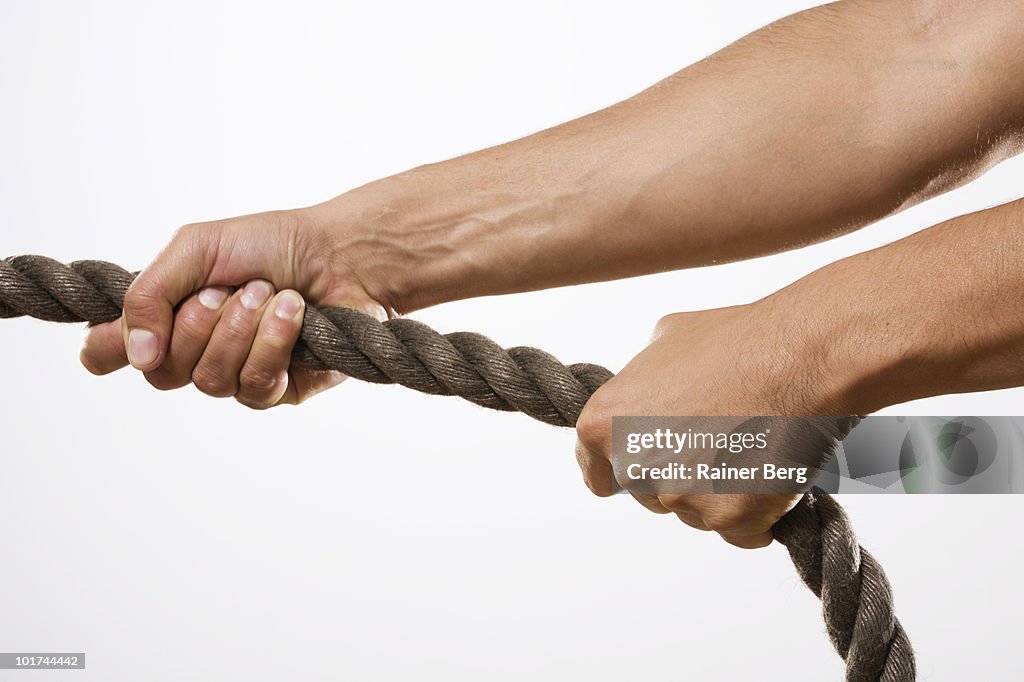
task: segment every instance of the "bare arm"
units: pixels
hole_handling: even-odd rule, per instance
[[[1024,129],[1024,54],[1016,31],[1024,17],[1024,3],[998,0],[989,3],[849,0],[799,13],[760,30],[623,103],[530,137],[374,182],[316,206],[186,226],[142,274],[127,295],[122,327],[96,327],[82,353],[85,365],[99,374],[124,366],[128,346],[133,364],[161,389],[193,383],[210,395],[235,396],[252,407],[297,401],[338,380],[287,373],[289,349],[301,323],[301,312],[257,328],[272,291],[290,300],[292,288],[319,305],[355,305],[368,310],[405,312],[450,300],[628,276],[739,259],[788,248],[851,230],[965,181],[1019,149]],[[257,277],[268,281],[255,299],[233,289]],[[211,285],[228,288],[207,293],[208,308],[195,293]]]
[[[852,230],[967,181],[1020,148],[1024,126],[1024,54],[1018,34],[1024,6],[1016,2],[855,2],[838,2],[791,16],[749,35],[619,105],[520,140],[392,177],[348,193],[315,209],[324,222],[336,227],[337,253],[376,264],[364,275],[371,294],[400,313],[454,299],[615,278],[742,259],[798,246]]]
[[[1024,385],[1024,199],[995,208],[962,216],[885,247],[854,256],[828,266],[778,293],[774,304],[783,308],[802,302],[808,306],[795,316],[808,319],[808,334],[821,360],[822,376],[831,374],[838,406],[850,414],[868,414],[883,407],[929,396],[990,390]]]
[[[954,219],[887,246],[828,265],[763,300],[746,306],[671,315],[661,321],[652,343],[594,395],[580,416],[578,457],[589,487],[599,495],[612,494],[617,488],[609,463],[611,419],[613,415],[866,415],[880,408],[923,397],[1024,385],[1024,200],[999,207]],[[655,512],[674,512],[691,526],[718,531],[726,540],[743,547],[760,547],[772,541],[771,526],[797,501],[795,496],[670,495],[639,500]],[[816,466],[820,452],[807,452],[807,464]]]

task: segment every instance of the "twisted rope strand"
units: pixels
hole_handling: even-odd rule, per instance
[[[355,378],[374,383],[397,383],[424,393],[458,396],[486,408],[522,412],[544,423],[573,427],[588,399],[613,373],[593,364],[564,365],[548,353],[527,346],[504,349],[483,335],[468,333],[441,334],[421,323],[404,318],[381,322],[354,309],[309,307],[306,313],[299,343],[294,350],[293,363],[312,370],[337,370]],[[846,679],[851,682],[915,680],[914,654],[906,634],[894,614],[892,590],[883,570],[870,553],[859,546],[845,511],[829,494],[811,492],[773,527],[774,536],[785,545],[801,579],[821,600],[826,629],[834,646],[847,665]],[[78,261],[67,265],[42,256],[18,256],[0,260],[0,319],[27,316],[49,321],[103,323],[119,319],[126,291],[136,275],[104,261]]]

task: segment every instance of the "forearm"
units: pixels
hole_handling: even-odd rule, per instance
[[[890,245],[827,266],[761,302],[766,309],[766,319],[787,320],[796,344],[787,355],[814,368],[803,373],[810,383],[831,393],[824,402],[847,414],[866,414],[886,406],[933,395],[987,390],[1024,385],[1024,200],[957,218]]]
[[[339,234],[339,247],[353,259],[373,264],[366,284],[388,304],[403,312],[448,300],[614,278],[740,259],[792,247],[856,228],[967,180],[1017,149],[1024,120],[1019,102],[1024,94],[1024,61],[1011,12],[1022,15],[1016,4],[843,2],[794,15],[754,33],[617,106],[520,140],[373,183],[312,209],[325,219],[360,224],[359,232]]]

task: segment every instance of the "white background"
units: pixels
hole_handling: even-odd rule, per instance
[[[86,672],[0,672],[2,680],[587,679],[839,679],[842,667],[823,632],[818,603],[799,582],[781,546],[745,552],[621,499],[593,499],[581,484],[572,454],[573,433],[453,400],[351,382],[299,408],[257,413],[186,390],[164,395],[131,371],[96,379],[77,365],[78,329],[19,319],[0,323],[0,651],[86,651]],[[181,223],[313,203],[375,178],[533,132],[619,100],[771,20],[808,5],[800,2],[622,3],[616,10],[586,2],[519,2],[501,9],[478,3],[31,2],[3,0],[0,14],[0,256],[36,252],[60,259],[101,258],[139,269]],[[926,680],[1018,679],[1023,498],[858,496],[844,499],[863,541],[887,568]],[[753,300],[840,256],[880,245],[948,217],[1019,197],[1022,162],[1013,160],[966,188],[834,242],[747,263],[585,287],[456,303],[414,315],[444,331],[479,330],[504,343],[542,346],[567,361],[596,361],[618,369],[641,347],[661,314]],[[934,399],[888,411],[926,414],[1010,414],[1020,411],[1021,390]]]

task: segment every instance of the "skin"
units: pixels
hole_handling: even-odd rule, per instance
[[[617,278],[754,257],[837,236],[959,186],[1024,146],[1024,56],[1017,28],[1024,19],[1024,2],[917,2],[839,2],[797,14],[765,27],[620,104],[523,139],[370,183],[319,205],[187,226],[180,230],[129,290],[122,321],[92,328],[82,349],[83,364],[100,375],[131,364],[162,390],[194,383],[201,391],[258,408],[298,402],[341,381],[340,375],[289,370],[288,357],[301,325],[302,308],[278,316],[278,305],[299,295],[317,305],[349,305],[382,317],[458,299]],[[839,261],[754,304],[671,315],[660,321],[652,343],[591,399],[579,421],[577,455],[588,487],[601,496],[617,491],[609,464],[611,416],[678,414],[863,414],[916,397],[1024,385],[1024,207],[1019,202],[951,221],[886,247]],[[797,500],[780,496],[688,495],[637,498],[640,503],[747,548],[771,543],[771,527]]]
[[[610,466],[612,415],[865,415],[887,406],[934,395],[987,390],[1024,385],[1024,207],[1024,200],[948,221],[890,245],[838,261],[753,304],[713,310],[672,314],[660,320],[650,345],[593,396],[579,419],[577,456],[589,488],[603,497],[619,491]],[[728,543],[747,548],[763,547],[772,541],[771,526],[795,504],[799,497],[716,495],[637,496],[645,507],[659,513],[675,512],[682,521],[699,529],[717,531]],[[807,453],[808,464],[814,464],[815,453]]]

